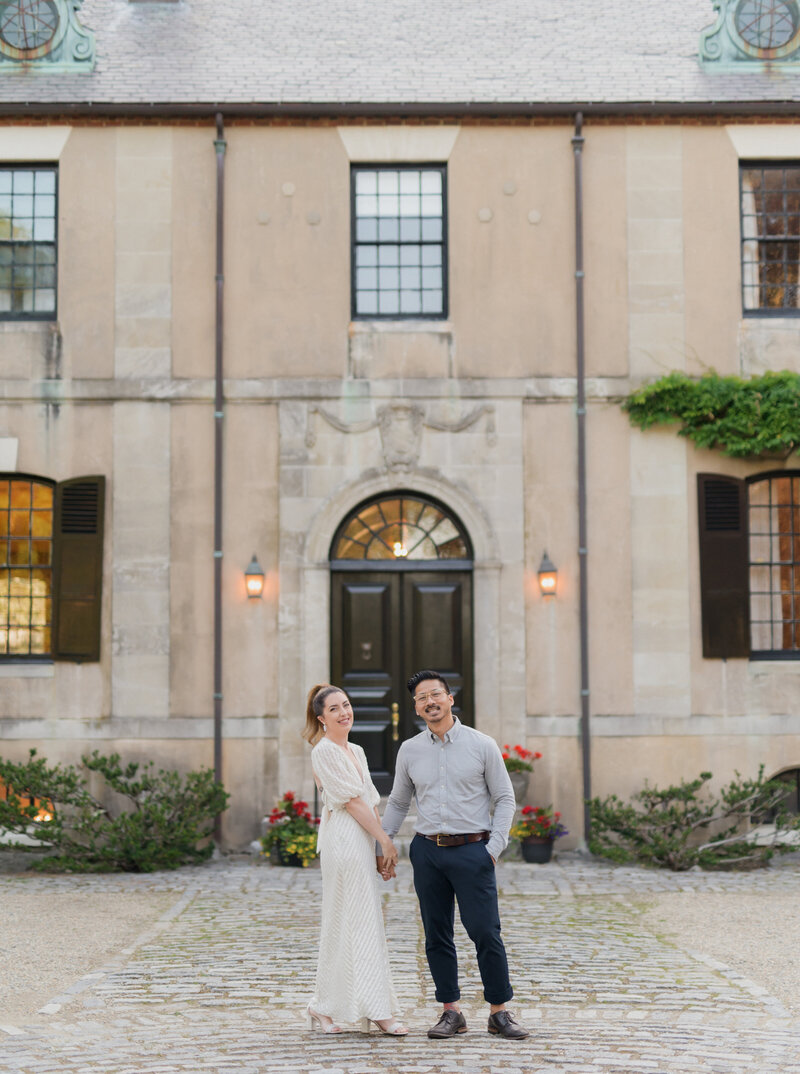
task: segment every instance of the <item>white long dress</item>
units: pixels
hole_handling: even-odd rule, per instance
[[[380,800],[370,776],[364,751],[356,744],[350,746],[359,763],[360,774],[344,749],[323,738],[311,751],[313,770],[322,788],[322,816],[318,839],[322,877],[321,932],[315,990],[309,1006],[316,1012],[331,1017],[335,1023],[357,1022],[363,1018],[388,1019],[397,1014],[398,1006],[392,982],[378,887],[380,880],[376,871],[375,841],[344,807],[353,797],[361,797],[371,810]]]

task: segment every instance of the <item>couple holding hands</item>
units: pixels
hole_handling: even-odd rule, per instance
[[[372,782],[363,748],[347,740],[354,721],[351,703],[343,689],[329,684],[316,685],[309,693],[304,736],[312,745],[312,768],[323,799],[318,841],[322,876],[321,936],[315,990],[308,1008],[309,1021],[326,1033],[341,1033],[340,1023],[360,1022],[365,1032],[372,1021],[385,1035],[404,1036],[409,1031],[396,1018],[398,1006],[392,982],[379,895],[375,882],[376,866],[384,881],[394,877],[398,854],[392,841],[416,796],[417,830],[409,851],[424,930],[426,953],[437,1000],[444,1006],[438,1023],[427,1031],[430,1038],[448,1038],[468,1030],[460,1009],[457,959],[454,941],[454,905],[457,900],[461,921],[475,946],[486,1001],[490,1004],[487,1032],[518,1040],[529,1036],[504,1006],[512,996],[498,910],[495,863],[506,846],[516,806],[513,790],[498,746],[491,738],[461,723],[452,711],[454,701],[445,678],[435,671],[423,670],[410,677],[407,686],[426,729],[400,745],[393,788],[381,823],[378,811],[379,795]]]

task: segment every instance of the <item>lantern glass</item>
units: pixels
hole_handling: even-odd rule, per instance
[[[541,595],[544,597],[552,597],[556,595],[557,591],[557,587],[558,571],[545,552],[538,570],[538,578]]]
[[[258,599],[262,597],[265,577],[264,573],[254,553],[253,558],[244,573],[248,599]]]

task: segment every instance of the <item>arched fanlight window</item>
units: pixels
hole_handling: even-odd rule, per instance
[[[431,500],[412,493],[396,492],[371,500],[355,509],[343,522],[333,540],[331,558],[335,560],[382,560],[386,561],[471,559],[472,553],[468,538],[459,520],[443,506]]]

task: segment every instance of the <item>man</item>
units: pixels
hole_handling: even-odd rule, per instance
[[[383,827],[391,838],[397,833],[415,795],[417,804],[417,831],[409,851],[425,934],[428,964],[443,1011],[440,1021],[427,1032],[430,1038],[446,1038],[468,1031],[465,1019],[460,1010],[457,957],[454,941],[454,900],[458,901],[460,918],[475,947],[486,1001],[490,1004],[487,1032],[516,1040],[527,1038],[529,1032],[517,1023],[505,1007],[512,996],[498,910],[495,863],[506,846],[516,806],[513,790],[498,746],[491,738],[461,723],[452,713],[453,699],[446,680],[436,671],[424,670],[412,675],[407,684],[418,714],[425,722],[428,729],[402,744],[398,753],[394,784],[383,818]],[[378,868],[385,877],[394,873],[383,869],[383,860],[378,856]]]

